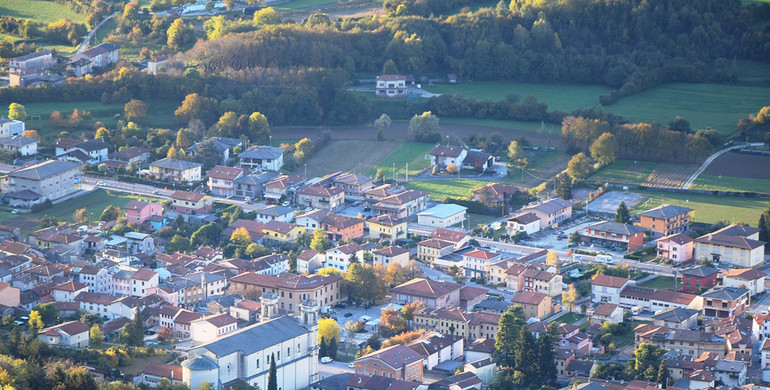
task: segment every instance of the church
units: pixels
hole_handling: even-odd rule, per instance
[[[223,336],[216,340],[196,347],[190,350],[188,359],[182,362],[183,372],[183,382],[193,389],[198,389],[204,381],[211,383],[214,389],[222,389],[234,381],[240,379],[266,390],[271,356],[275,358],[277,376],[278,390],[294,390],[307,387],[318,379],[318,364],[317,325],[319,317],[319,305],[313,300],[306,301],[300,306],[301,312],[297,317],[278,316],[278,295],[266,292],[261,298],[262,309],[260,322]]]

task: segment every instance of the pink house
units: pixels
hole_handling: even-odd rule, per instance
[[[658,256],[666,258],[678,263],[685,262],[691,260],[693,255],[693,239],[681,233],[678,233],[658,239],[657,251]]]
[[[132,200],[125,206],[126,212],[126,219],[128,223],[141,224],[153,216],[161,216],[163,213],[162,205],[156,203],[144,202],[145,201]]]

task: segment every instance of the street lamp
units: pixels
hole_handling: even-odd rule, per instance
[[[305,163],[304,166],[304,177],[306,181],[307,179],[307,163]]]

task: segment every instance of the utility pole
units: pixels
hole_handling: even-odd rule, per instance
[[[393,180],[396,181],[396,176],[395,163],[393,163]]]
[[[405,182],[409,183],[408,182],[408,176],[409,168],[409,164],[407,161],[406,165],[405,178]]]

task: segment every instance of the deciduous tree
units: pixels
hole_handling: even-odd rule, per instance
[[[136,99],[132,99],[124,105],[124,116],[127,121],[139,122],[140,123],[147,119],[147,106],[145,102],[141,100]]]
[[[568,307],[568,309],[571,313],[575,302],[579,299],[579,295],[574,285],[575,284],[570,284],[567,290],[562,293],[562,304]]]
[[[97,346],[101,344],[104,340],[104,337],[98,324],[94,324],[91,328],[89,332],[89,336],[90,344],[93,346]]]
[[[322,337],[326,340],[330,340],[333,338],[339,340],[341,336],[340,328],[338,324],[334,319],[329,318],[325,318],[318,321],[318,337],[319,343]]]
[[[73,217],[73,222],[77,224],[83,224],[88,222],[88,211],[85,207],[80,209],[76,210]]]
[[[435,141],[437,136],[440,137],[439,133],[440,127],[439,122],[439,118],[430,111],[426,111],[419,115],[414,115],[410,121],[408,132],[416,141],[427,142]]]
[[[582,152],[577,154],[572,157],[568,164],[567,172],[573,179],[577,180],[581,180],[588,176],[591,171],[591,165],[586,154]]]
[[[27,113],[25,107],[21,104],[13,102],[9,106],[8,118],[14,120],[25,121],[27,118]]]
[[[598,137],[593,143],[590,148],[591,157],[599,163],[600,165],[605,166],[615,161],[618,150],[618,143],[616,137],[612,134],[608,132],[605,132]]]
[[[176,50],[182,49],[193,43],[195,39],[195,34],[192,26],[187,25],[182,18],[176,18],[167,31],[167,44],[172,48]]]

